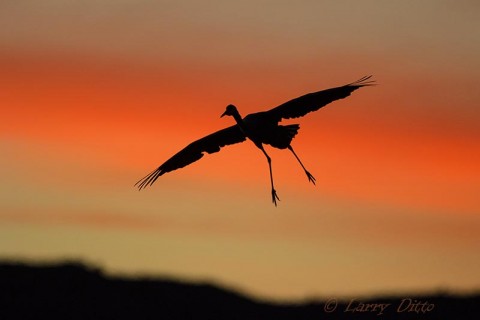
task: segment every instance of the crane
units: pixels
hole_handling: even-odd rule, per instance
[[[275,189],[272,168],[272,162],[270,157],[264,149],[264,143],[276,148],[290,150],[303,169],[309,181],[315,185],[316,179],[305,167],[291,145],[291,141],[296,135],[300,127],[298,124],[280,125],[281,120],[302,117],[311,112],[316,111],[322,107],[334,101],[348,97],[352,92],[361,87],[375,85],[375,81],[371,80],[371,76],[366,76],[354,82],[341,86],[310,93],[288,101],[270,110],[249,114],[243,118],[236,107],[230,103],[221,117],[232,116],[236,124],[213,133],[193,142],[174,155],[153,171],[138,181],[135,185],[140,190],[152,185],[159,177],[168,172],[182,168],[202,158],[205,152],[209,154],[218,152],[222,147],[242,142],[249,139],[259,148],[266,157],[269,168],[272,203],[277,207],[277,200],[280,200]]]

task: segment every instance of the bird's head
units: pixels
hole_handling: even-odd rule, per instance
[[[230,104],[226,107],[226,108],[225,112],[220,116],[222,117],[226,115],[228,116],[232,116],[237,113],[238,113],[238,111],[236,107],[234,105]]]

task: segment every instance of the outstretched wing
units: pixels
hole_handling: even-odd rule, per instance
[[[166,173],[186,166],[202,158],[205,152],[210,153],[218,152],[224,146],[242,142],[246,140],[246,137],[237,125],[235,125],[216,132],[193,142],[173,156],[155,170],[140,180],[135,184],[139,189],[139,190],[153,184],[157,179],[157,178]]]
[[[369,80],[372,76],[366,76],[352,83],[338,87],[311,93],[302,96],[291,100],[266,112],[277,121],[283,119],[296,118],[301,117],[310,112],[316,111],[322,107],[336,100],[348,97],[352,92],[361,87],[373,85],[375,84],[373,80]]]

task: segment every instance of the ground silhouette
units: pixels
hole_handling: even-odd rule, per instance
[[[28,264],[17,262],[5,261],[0,263],[0,319],[83,319],[171,319],[247,319],[251,320],[286,319],[298,320],[309,319],[409,319],[478,319],[480,304],[480,293],[467,296],[455,296],[444,294],[425,296],[377,297],[365,299],[338,301],[314,301],[283,304],[265,301],[258,301],[241,294],[209,284],[195,284],[168,279],[138,278],[139,279],[107,276],[99,269],[75,262],[67,262],[55,264]],[[378,315],[380,309],[366,311],[367,304],[371,304],[369,310],[376,304],[391,304],[382,314]],[[428,303],[414,310],[412,305],[415,301]],[[397,309],[405,298],[411,299],[403,303],[403,312]],[[330,310],[336,306],[335,311]]]

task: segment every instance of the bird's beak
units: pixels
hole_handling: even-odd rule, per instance
[[[226,110],[220,117],[221,118],[225,116],[227,112]]]

